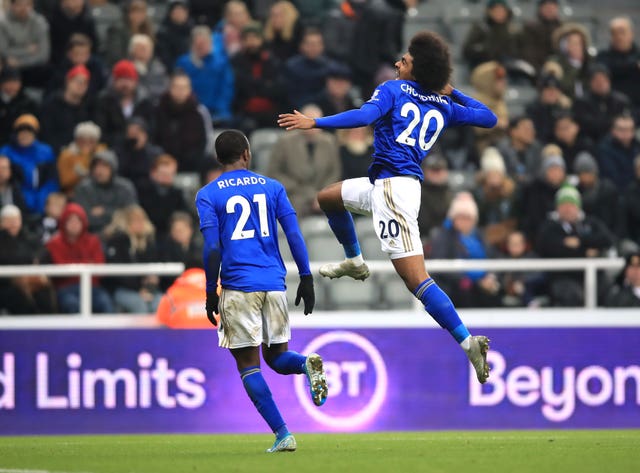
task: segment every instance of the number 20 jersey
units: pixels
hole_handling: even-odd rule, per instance
[[[383,115],[374,123],[374,148],[373,161],[369,169],[369,176],[372,183],[377,179],[398,176],[414,175],[422,181],[424,176],[420,165],[443,130],[447,127],[465,125],[470,117],[466,108],[452,101],[450,97],[423,90],[417,82],[405,80],[390,80],[378,86],[367,103],[376,105]]]
[[[200,220],[200,229],[213,226],[218,228],[220,237],[221,267],[220,277],[223,288],[247,292],[264,291],[284,291],[286,272],[278,245],[278,219],[295,212],[281,183],[273,179],[245,170],[235,170],[224,174],[201,189],[196,196],[196,205]]]

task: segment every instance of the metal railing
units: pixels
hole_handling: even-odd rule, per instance
[[[183,263],[149,263],[147,264],[80,264],[58,265],[30,265],[0,266],[0,277],[13,277],[18,276],[41,275],[54,277],[59,276],[73,277],[80,276],[80,316],[87,318],[91,317],[92,299],[92,276],[140,276],[153,275],[162,276],[179,275],[184,271],[185,267]]]
[[[527,259],[515,260],[505,259],[483,260],[425,260],[426,267],[430,274],[462,272],[476,270],[497,271],[543,271],[547,272],[568,271],[584,271],[585,307],[591,309],[597,307],[597,272],[603,270],[608,271],[621,269],[624,264],[623,258],[584,258],[582,259]],[[91,318],[91,284],[93,276],[179,275],[185,269],[183,263],[151,263],[149,264],[98,264],[0,266],[0,277],[8,277],[32,275],[61,276],[80,276],[80,315],[84,318]],[[386,260],[367,261],[371,272],[391,273],[395,271],[390,261]],[[320,267],[324,262],[311,262],[312,273],[317,274]],[[286,262],[288,272],[296,273],[297,269],[294,262]]]

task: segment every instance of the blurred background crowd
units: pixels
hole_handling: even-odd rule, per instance
[[[331,182],[366,175],[372,149],[372,129],[283,133],[276,125],[277,114],[295,108],[314,118],[358,107],[382,81],[395,78],[393,65],[415,31],[430,29],[441,33],[451,45],[454,85],[489,105],[499,118],[494,130],[465,128],[448,130],[423,164],[425,176],[419,220],[426,258],[506,258],[626,256],[627,265],[617,278],[601,275],[599,303],[608,306],[640,306],[640,142],[637,124],[640,117],[640,53],[635,39],[634,18],[640,20],[640,3],[630,0],[614,0],[603,6],[592,0],[309,0],[289,1],[157,0],[0,0],[0,265],[180,261],[188,267],[201,267],[201,244],[193,202],[196,190],[221,174],[212,149],[217,132],[239,127],[251,138],[254,170],[282,181],[302,223],[312,260],[341,255],[320,213],[315,193]],[[438,276],[459,307],[578,306],[584,303],[583,273],[473,272]],[[79,310],[78,279],[36,277],[0,278],[0,314],[73,313]],[[96,312],[152,313],[173,278],[149,276],[94,279],[92,309]],[[383,259],[370,222],[358,223],[367,259]],[[375,299],[391,282],[379,280],[383,290],[352,301],[356,306],[394,308]],[[340,296],[326,297],[327,308],[338,307]]]

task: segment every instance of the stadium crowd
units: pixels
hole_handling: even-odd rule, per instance
[[[315,192],[334,181],[366,175],[373,139],[369,127],[329,133],[318,129],[283,134],[277,129],[276,114],[296,108],[315,118],[360,106],[380,82],[394,78],[393,64],[404,46],[403,26],[408,10],[416,8],[417,0],[209,1],[5,0],[0,8],[0,265],[180,261],[188,267],[201,266],[202,241],[195,225],[193,196],[198,187],[216,178],[220,172],[212,153],[215,132],[237,127],[251,137],[256,170],[283,182],[301,220],[321,214]],[[467,92],[488,105],[500,117],[495,129],[450,129],[423,163],[424,179],[419,220],[426,258],[496,258],[629,256],[620,278],[600,284],[599,302],[608,306],[640,306],[640,145],[637,123],[640,118],[640,54],[629,17],[611,18],[609,45],[596,51],[586,26],[563,19],[557,0],[535,0],[536,16],[516,19],[507,0],[487,0],[484,15],[473,22],[462,42],[452,44]],[[533,305],[576,306],[583,304],[582,273],[485,272],[475,271],[438,277],[459,308]],[[0,279],[0,314],[73,313],[79,310],[78,279],[37,276]],[[94,279],[92,309],[96,312],[152,313],[172,279],[148,276]],[[506,97],[510,84],[537,90],[530,103],[515,114]],[[474,176],[458,186],[451,175]]]

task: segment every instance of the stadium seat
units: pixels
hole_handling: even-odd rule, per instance
[[[179,173],[175,176],[174,185],[178,188],[182,190],[186,203],[194,208],[195,197],[200,187],[200,177],[198,173],[182,172],[184,173]]]
[[[262,128],[254,131],[250,134],[249,139],[251,146],[253,160],[252,167],[257,173],[264,174],[266,173],[268,169],[270,156],[272,147],[278,140],[284,131],[279,128]]]
[[[357,310],[380,309],[380,296],[378,287],[375,283],[374,278],[370,278],[364,281],[357,281],[347,278],[340,279],[327,282],[327,298],[333,310]]]
[[[381,244],[379,238],[374,234],[372,233],[360,238],[360,242],[362,253],[365,259],[366,260],[370,260],[385,259],[388,257],[381,251]]]
[[[327,221],[326,217],[323,215],[312,215],[314,216],[309,216],[299,219],[300,226],[302,234],[307,238],[311,236],[320,235],[333,235]]]
[[[344,251],[332,233],[327,233],[325,234],[305,235],[310,261],[340,261],[344,259]]]
[[[388,309],[398,310],[399,309],[409,309],[413,307],[414,303],[414,298],[410,292],[407,289],[404,283],[398,275],[394,274],[380,274],[378,280],[378,285],[380,292],[382,295],[382,306]]]

